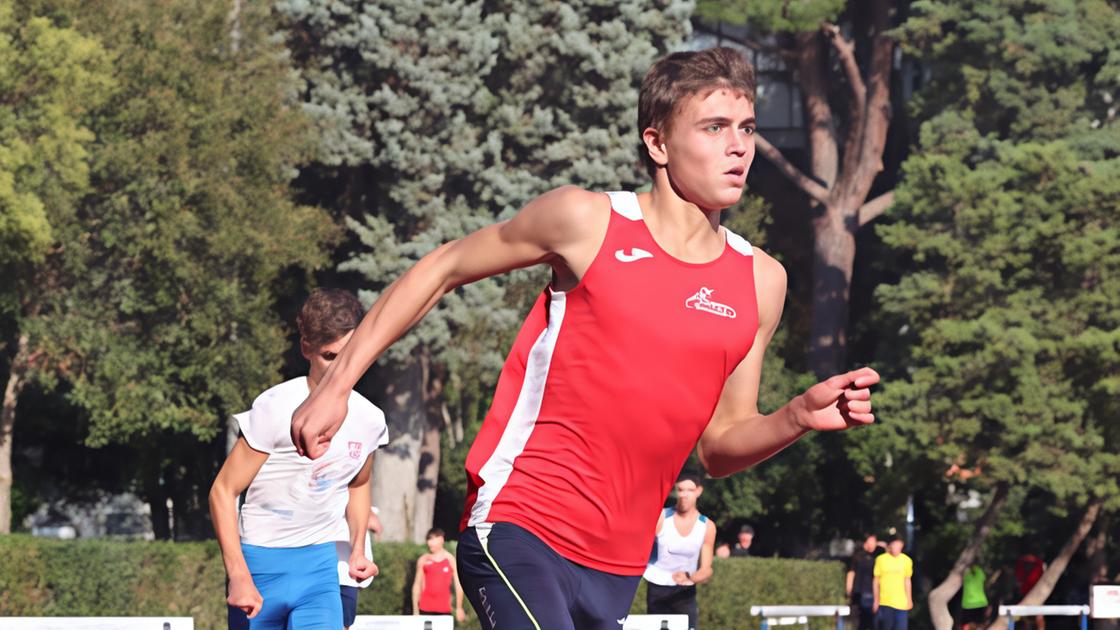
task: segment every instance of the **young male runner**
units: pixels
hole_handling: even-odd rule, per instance
[[[812,430],[836,430],[873,422],[869,389],[879,378],[869,367],[828,378],[768,416],[758,412],[757,399],[764,352],[779,321],[785,297],[786,273],[778,262],[719,225],[719,212],[739,200],[754,153],[754,72],[739,52],[719,48],[669,55],[655,64],[642,83],[637,120],[653,185],[649,193],[597,193],[568,185],[535,198],[514,217],[434,249],[385,290],[314,392],[293,416],[292,439],[303,452],[318,457],[346,412],[346,393],[377,357],[449,291],[464,284],[531,264],[549,264],[554,276],[526,318],[500,376],[491,408],[467,458],[468,498],[457,555],[462,583],[485,628],[616,629],[625,620],[655,536],[656,515],[693,447],[710,474],[724,476],[759,463]]]
[[[703,482],[700,476],[686,473],[676,483],[677,502],[674,507],[664,509],[658,520],[654,550],[643,576],[647,583],[647,612],[651,614],[688,614],[690,630],[696,630],[698,614],[696,584],[706,582],[712,575],[712,563],[716,534],[716,525],[697,510],[697,500],[703,492]]]
[[[211,514],[229,580],[229,626],[243,628],[246,616],[252,630],[292,628],[320,630],[339,630],[344,624],[335,541],[349,540],[348,576],[359,582],[375,575],[378,569],[365,555],[367,519],[370,512],[370,478],[373,450],[388,441],[383,412],[355,391],[344,402],[344,421],[323,455],[314,461],[299,456],[290,438],[290,416],[323,376],[361,319],[364,311],[353,294],[338,290],[314,290],[301,309],[298,320],[303,356],[310,362],[309,374],[272,387],[256,398],[250,411],[236,415],[242,433],[217,476],[210,493]],[[246,499],[238,512],[237,497],[247,489]]]

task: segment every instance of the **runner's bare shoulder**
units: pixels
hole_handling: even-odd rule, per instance
[[[511,223],[511,227],[518,223],[517,229],[531,230],[550,251],[562,254],[569,249],[587,243],[597,245],[605,233],[611,206],[609,197],[603,193],[589,191],[573,185],[558,187],[543,194],[533,200],[522,209]]]

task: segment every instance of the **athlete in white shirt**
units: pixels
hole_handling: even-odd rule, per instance
[[[246,616],[252,629],[296,627],[302,629],[340,630],[343,624],[336,543],[343,540],[350,550],[346,563],[348,576],[358,584],[377,574],[377,567],[366,555],[372,452],[388,440],[383,412],[359,394],[351,392],[346,418],[324,457],[313,461],[297,454],[290,437],[290,415],[304,401],[361,320],[363,309],[351,293],[337,290],[314,290],[299,314],[301,351],[310,364],[309,375],[278,384],[257,397],[250,411],[235,415],[242,433],[215,480],[210,495],[211,513],[229,580],[230,628],[241,627]],[[237,497],[247,490],[245,500],[238,513]]]
[[[697,500],[703,491],[703,480],[697,475],[686,473],[681,475],[675,486],[677,501],[675,507],[665,508],[659,517],[654,549],[643,577],[647,582],[647,612],[651,614],[688,614],[690,630],[696,630],[698,613],[695,585],[708,580],[712,574],[712,562],[716,531],[714,523],[697,510]]]

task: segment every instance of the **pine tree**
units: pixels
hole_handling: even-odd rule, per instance
[[[1116,392],[1120,237],[1116,108],[1112,104],[1120,93],[1120,12],[1108,1],[1029,3],[1010,1],[981,4],[952,0],[916,2],[899,35],[908,50],[931,68],[931,84],[917,97],[915,109],[933,118],[922,128],[919,148],[904,166],[905,184],[898,189],[897,224],[881,227],[880,236],[901,255],[900,265],[910,271],[897,286],[883,288],[878,296],[886,316],[882,328],[902,331],[893,345],[907,371],[887,380],[883,414],[894,439],[878,446],[900,455],[911,482],[951,498],[954,492],[980,491],[988,506],[975,523],[946,578],[929,596],[934,626],[947,629],[952,623],[947,606],[965,568],[978,556],[1006,509],[1026,496],[1041,496],[1053,514],[1080,514],[1066,541],[1024,603],[1041,605],[1100,514],[1117,509],[1117,450]]]

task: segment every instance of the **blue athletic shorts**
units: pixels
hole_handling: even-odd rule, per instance
[[[481,534],[473,527],[465,530],[459,541],[456,553],[459,576],[466,595],[480,618],[483,629],[574,630],[619,630],[627,617],[641,577],[616,575],[581,566],[563,558],[537,537],[521,527],[508,523],[497,523]]]
[[[263,607],[256,617],[249,619],[239,608],[228,607],[229,630],[283,630],[290,628],[317,630],[340,630],[343,626],[343,609],[338,578],[335,544],[331,543],[295,548],[271,548],[242,544],[242,550],[254,582],[263,599]]]

